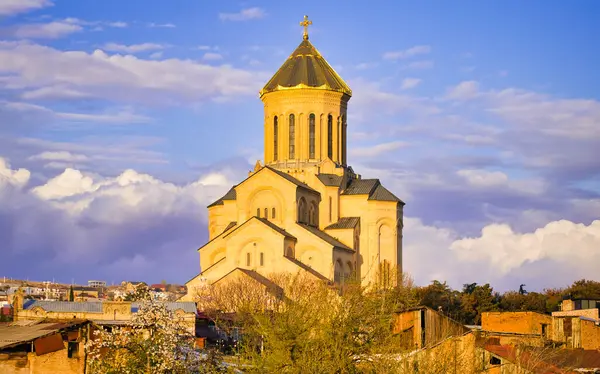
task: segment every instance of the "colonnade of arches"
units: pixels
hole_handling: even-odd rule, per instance
[[[281,155],[279,153],[280,136],[282,121],[280,116],[273,116],[273,161],[278,161],[286,159],[292,160],[297,159],[298,155],[297,148],[297,126],[296,115],[292,113],[287,116],[287,123],[288,129],[287,133],[288,139],[288,145],[287,154]],[[340,147],[340,161],[345,162],[346,158],[346,121],[345,114],[338,118],[334,125],[334,118],[332,114],[327,114],[327,121],[326,135],[327,147],[326,156],[333,160],[334,158],[334,126],[337,126],[338,147]],[[310,113],[308,117],[308,159],[316,159],[317,155],[316,132],[317,134],[316,114]]]

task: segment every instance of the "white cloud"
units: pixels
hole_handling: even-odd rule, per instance
[[[23,13],[35,10],[40,9],[54,5],[52,1],[48,0],[2,0],[0,3],[0,15],[7,16]]]
[[[218,53],[208,52],[203,55],[203,60],[210,61],[215,61],[223,59],[223,56],[220,54]]]
[[[176,26],[175,24],[171,23],[164,23],[160,24],[156,23],[151,23],[147,25],[152,28],[175,28]]]
[[[415,78],[404,78],[402,82],[400,88],[400,89],[405,90],[413,88],[417,86],[421,83],[421,79]]]
[[[29,160],[57,161],[75,162],[86,161],[89,159],[87,156],[80,154],[74,154],[70,152],[66,151],[46,151],[29,157]]]
[[[405,50],[385,52],[382,57],[383,59],[388,60],[394,60],[405,59],[420,55],[427,54],[431,53],[431,47],[427,45],[418,45]]]
[[[161,51],[157,51],[159,52],[155,52],[151,54],[150,54],[149,58],[152,59],[159,59],[163,57],[163,52]]]
[[[102,49],[107,51],[120,52],[131,53],[131,54],[148,51],[161,50],[167,46],[161,44],[153,43],[146,43],[127,45],[120,44],[114,43],[106,43]]]
[[[0,157],[0,193],[4,183],[12,186],[21,187],[27,184],[29,180],[31,174],[28,170],[24,169],[12,170],[10,165],[6,159]]]
[[[3,82],[5,88],[17,90],[36,91],[42,88],[58,86],[88,96],[114,101],[140,102],[163,105],[189,103],[196,103],[204,99],[221,99],[235,97],[242,95],[254,95],[268,77],[267,73],[253,72],[234,68],[228,65],[212,66],[190,60],[170,59],[158,61],[138,58],[131,55],[110,55],[100,50],[89,53],[78,51],[69,51],[65,52],[39,45],[20,42],[0,42],[0,74],[5,76]],[[50,98],[47,91],[46,98]]]
[[[19,25],[12,28],[10,33],[13,37],[25,39],[57,39],[69,35],[73,33],[82,31],[84,29],[79,25],[62,21],[55,21],[48,23],[39,23]]]
[[[219,13],[219,19],[225,21],[242,21],[256,19],[264,18],[266,16],[266,12],[262,9],[257,7],[250,8],[244,9],[237,13]]]
[[[71,122],[85,122],[113,124],[144,123],[150,122],[152,119],[146,116],[136,113],[129,107],[114,109],[99,113],[86,113],[58,112],[43,106],[39,105],[22,102],[4,102],[0,101],[0,108],[4,108],[7,110],[21,114],[35,114],[45,116],[48,120],[59,121],[59,120]]]
[[[480,237],[460,239],[451,244],[451,249],[456,252],[462,261],[477,262],[483,262],[496,271],[498,275],[505,275],[528,264],[548,260],[559,263],[565,272],[573,277],[594,279],[597,275],[597,266],[600,262],[600,220],[593,221],[590,225],[579,224],[565,220],[548,223],[545,227],[536,230],[531,233],[515,233],[507,224],[492,224],[483,228]]]
[[[473,169],[464,169],[457,171],[456,174],[464,179],[471,187],[480,188],[508,188],[526,194],[538,195],[546,191],[548,186],[543,180],[539,179],[515,180],[509,178],[505,173],[498,171],[493,171]]]
[[[111,27],[120,28],[124,28],[128,27],[128,23],[120,21],[115,21],[117,22],[108,22],[107,25]]]
[[[376,68],[378,65],[378,63],[370,62],[372,63],[366,62],[362,63],[360,63],[355,66],[355,69],[358,70],[366,70]]]
[[[350,154],[354,157],[373,157],[381,155],[383,153],[389,152],[409,145],[407,143],[400,141],[394,141],[392,142],[388,142],[366,147],[355,147],[350,150]]]
[[[479,93],[479,83],[476,81],[463,81],[456,86],[451,88],[447,90],[446,98],[456,100],[469,100],[475,98]]]

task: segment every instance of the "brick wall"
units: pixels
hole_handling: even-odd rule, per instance
[[[482,314],[482,330],[486,331],[512,333],[525,334],[531,334],[542,335],[542,324],[546,325],[546,336],[551,336],[552,317],[543,314],[532,312],[486,312]]]
[[[600,326],[596,325],[594,322],[585,320],[580,320],[580,330],[581,336],[580,340],[581,344],[581,348],[586,349],[600,349]]]

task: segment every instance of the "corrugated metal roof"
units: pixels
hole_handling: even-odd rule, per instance
[[[346,189],[342,193],[342,195],[358,195],[365,194],[370,195],[379,184],[380,183],[378,179],[351,179]]]
[[[318,179],[326,186],[340,186],[342,182],[343,176],[332,174],[321,173],[317,175]]]
[[[237,198],[237,194],[235,190],[236,185],[235,187],[234,185],[224,196],[207,206],[207,208],[218,205],[223,205],[223,201],[230,200],[236,200]]]
[[[360,222],[360,218],[358,217],[342,217],[337,222],[326,227],[325,226],[325,230],[336,229],[351,229],[356,227]]]
[[[399,202],[403,204],[405,203],[397,197],[383,186],[384,185],[379,184],[375,189],[371,195],[369,196],[368,200],[385,201]]]
[[[196,313],[197,308],[195,302],[158,302],[165,305],[167,309],[173,312],[180,309],[187,313]],[[132,311],[137,311],[142,303],[138,302],[132,302],[131,307]]]
[[[351,96],[352,92],[349,87],[308,40],[303,40],[264,87],[260,92],[260,96],[270,92],[292,88],[314,88],[341,92]]]
[[[341,249],[348,251],[354,252],[354,250],[341,242],[335,238],[323,231],[322,231],[315,227],[300,223],[297,224],[326,242],[335,247]]]
[[[35,307],[40,307],[48,312],[77,312],[98,313],[102,313],[102,302],[80,302],[58,301],[32,300],[29,300],[24,303],[23,308],[29,310]]]
[[[40,337],[54,334],[56,332],[66,328],[83,324],[85,321],[78,320],[75,322],[58,324],[54,322],[50,323],[42,323],[36,320],[34,324],[24,325],[20,325],[16,323],[10,323],[6,325],[0,325],[0,349],[25,343],[30,342]]]

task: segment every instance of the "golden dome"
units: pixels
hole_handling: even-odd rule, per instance
[[[322,56],[318,51],[308,40],[308,36],[305,34],[303,40],[293,53],[289,57],[259,93],[261,97],[265,94],[271,92],[289,89],[297,89],[306,88],[327,90],[341,92],[349,96],[353,95],[351,89]]]

